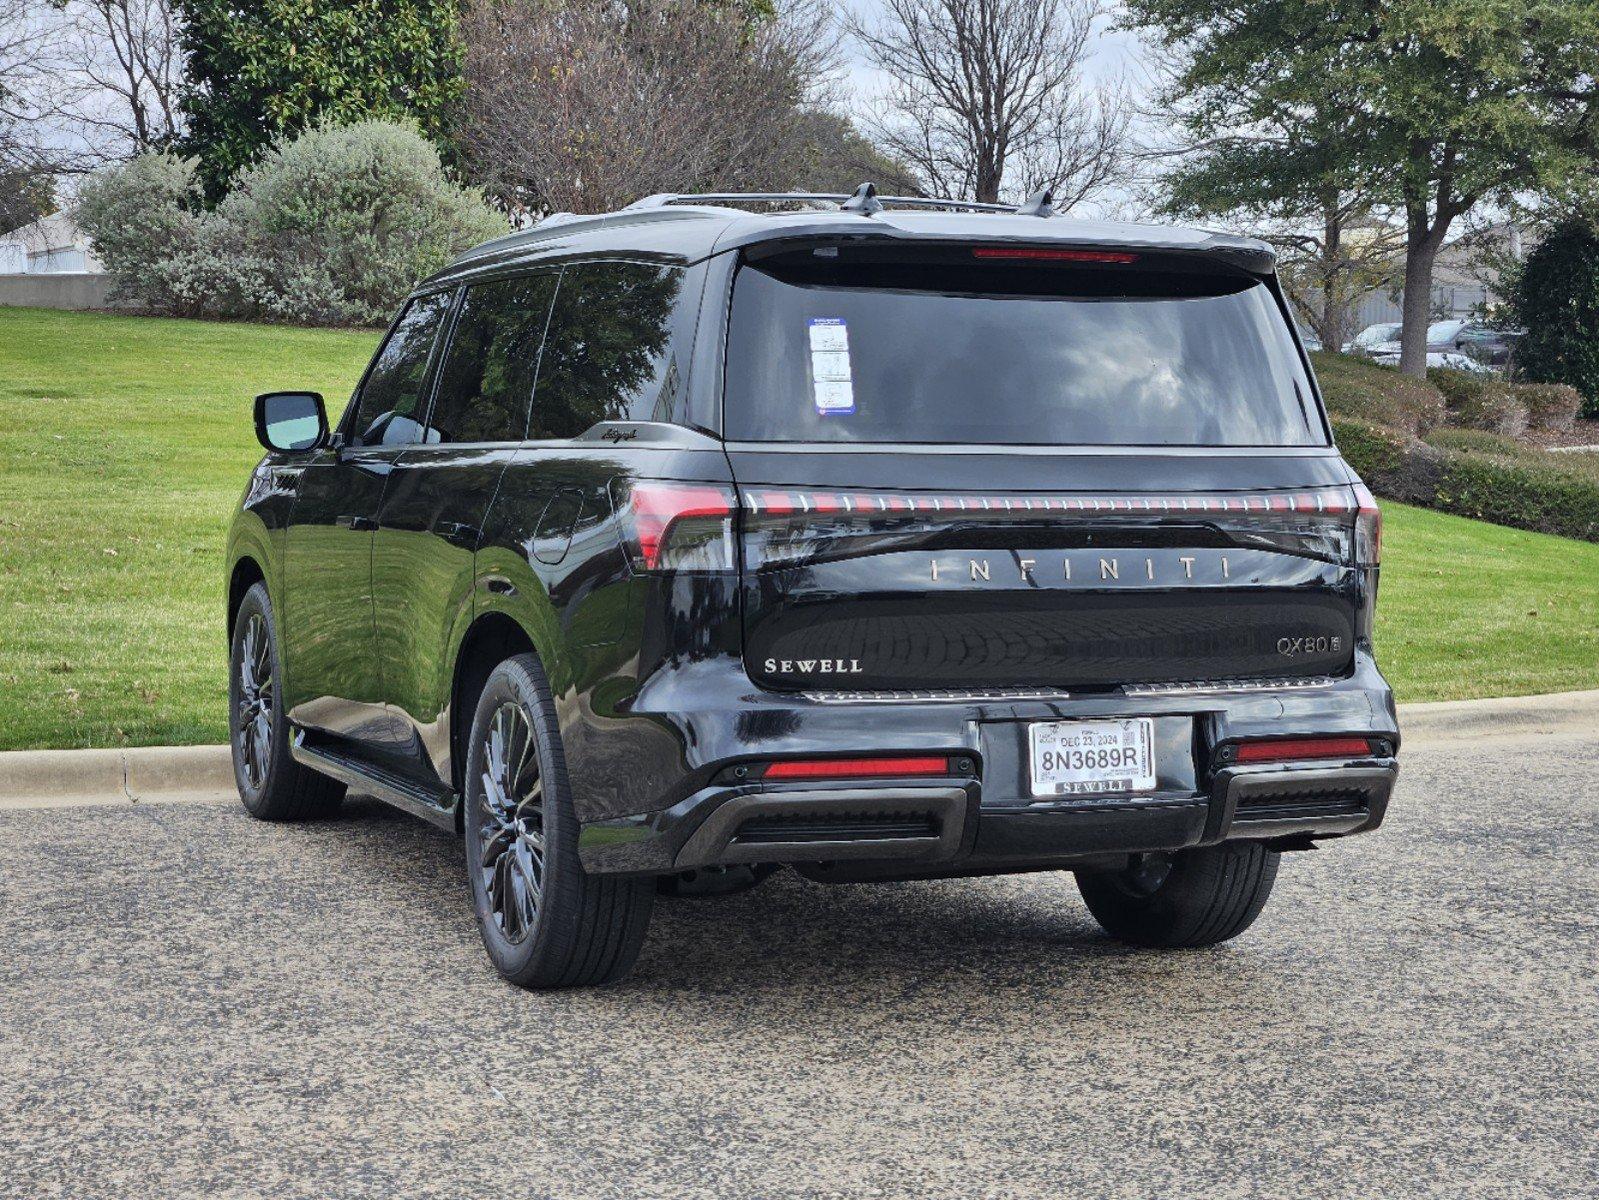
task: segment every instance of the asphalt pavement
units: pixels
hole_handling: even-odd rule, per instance
[[[480,951],[456,841],[372,801],[353,801],[338,821],[301,827],[264,826],[216,797],[158,803],[67,803],[0,809],[0,1196],[9,1197],[887,1197],[1592,1197],[1599,1193],[1599,729],[1585,734],[1464,739],[1409,748],[1389,820],[1377,834],[1286,858],[1275,894],[1255,928],[1227,947],[1181,954],[1125,950],[1100,935],[1066,874],[873,886],[814,886],[785,871],[758,891],[722,899],[662,900],[635,975],[609,989],[534,995],[501,984]]]

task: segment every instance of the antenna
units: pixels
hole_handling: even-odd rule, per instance
[[[840,205],[841,211],[857,212],[865,216],[870,216],[882,210],[882,202],[878,200],[876,187],[870,182],[863,182],[851,196]]]
[[[1054,215],[1053,196],[1052,190],[1046,187],[1038,190],[1029,195],[1017,209],[1017,215],[1034,216],[1047,219]]]

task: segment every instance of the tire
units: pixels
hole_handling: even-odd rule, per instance
[[[468,748],[463,804],[464,843],[476,917],[487,953],[502,977],[519,986],[538,989],[596,985],[616,981],[630,971],[644,942],[655,891],[655,880],[591,875],[583,870],[578,853],[579,828],[572,804],[553,700],[544,674],[534,654],[522,654],[502,662],[489,676],[475,710]]]
[[[1125,871],[1077,872],[1078,887],[1091,913],[1110,936],[1132,945],[1165,948],[1193,948],[1215,945],[1239,935],[1256,920],[1272,890],[1281,855],[1258,843],[1240,842],[1172,853],[1143,855]]]
[[[243,806],[253,817],[277,823],[325,818],[337,811],[345,793],[345,785],[299,764],[289,752],[289,726],[282,707],[281,662],[273,612],[265,585],[258,582],[247,591],[235,619],[230,658],[229,707],[230,742],[236,782]]]

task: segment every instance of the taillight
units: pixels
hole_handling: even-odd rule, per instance
[[[1365,485],[1357,482],[1353,488],[1358,506],[1355,525],[1355,563],[1359,566],[1374,567],[1380,564],[1382,519],[1375,497]]]
[[[768,780],[803,779],[835,779],[922,776],[946,776],[952,774],[949,758],[941,756],[901,756],[888,757],[787,760],[770,763],[761,773],[761,778]]]
[[[1240,763],[1256,763],[1337,758],[1341,759],[1365,757],[1373,753],[1368,739],[1355,737],[1280,739],[1246,742],[1238,745],[1235,760]]]
[[[737,501],[731,488],[722,484],[645,480],[633,480],[618,507],[624,517],[625,538],[633,568],[645,571],[725,572],[735,569],[733,524]]]

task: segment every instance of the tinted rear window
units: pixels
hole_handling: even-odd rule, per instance
[[[735,440],[1099,445],[1296,446],[1327,444],[1309,384],[1281,311],[1267,287],[1256,280],[1122,267],[974,266],[793,262],[776,266],[744,264],[736,277],[729,333],[724,414],[726,436]]]

